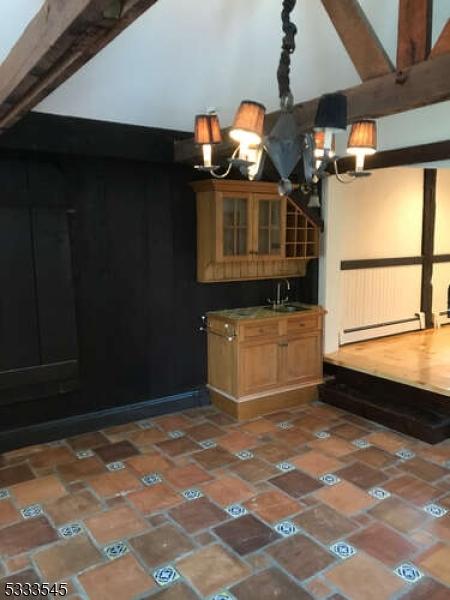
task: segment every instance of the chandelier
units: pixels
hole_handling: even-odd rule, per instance
[[[375,120],[365,119],[352,123],[347,145],[347,153],[355,156],[355,170],[344,176],[338,173],[337,157],[335,153],[335,133],[348,130],[347,97],[341,92],[325,94],[319,99],[313,130],[305,133],[295,118],[293,96],[290,86],[291,55],[295,52],[296,25],[291,21],[291,15],[297,0],[283,0],[281,16],[283,33],[282,50],[277,75],[280,103],[280,114],[275,125],[268,135],[264,135],[265,106],[252,100],[243,100],[238,108],[229,136],[238,145],[228,160],[228,167],[221,172],[220,167],[213,164],[213,146],[222,143],[222,137],[219,118],[215,110],[195,117],[195,143],[202,147],[203,163],[195,168],[206,171],[216,178],[224,178],[228,176],[232,168],[238,168],[242,174],[250,180],[261,179],[265,158],[269,156],[280,177],[278,188],[281,195],[290,194],[295,186],[291,180],[294,171],[300,163],[303,167],[299,178],[304,180],[300,189],[306,193],[313,193],[309,206],[318,206],[317,183],[332,171],[341,183],[349,183],[357,177],[370,175],[364,169],[365,156],[376,153],[377,146],[377,129]]]

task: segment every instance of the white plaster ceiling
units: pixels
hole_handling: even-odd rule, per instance
[[[159,0],[156,4],[78,72],[40,104],[35,110],[49,113],[171,129],[192,130],[194,114],[212,106],[219,110],[223,126],[231,123],[237,104],[245,97],[261,101],[271,110],[278,108],[276,74],[281,41],[280,0]],[[319,0],[299,0],[293,16],[299,30],[292,68],[292,86],[296,101],[307,100],[323,93],[356,85],[361,81]],[[394,148],[450,138],[450,102],[379,120],[380,149]],[[30,18],[43,5],[43,0],[15,0],[0,6],[0,60],[4,58]],[[359,0],[391,59],[395,63],[398,0]],[[433,36],[435,40],[450,15],[450,0],[434,0]]]

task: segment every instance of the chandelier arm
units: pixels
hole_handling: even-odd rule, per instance
[[[279,95],[282,108],[292,108],[293,98],[290,86],[290,77],[291,55],[295,50],[295,37],[297,33],[297,27],[290,19],[291,14],[296,4],[296,0],[283,0],[283,4],[281,16],[282,20],[282,27],[284,34],[282,45],[282,50],[277,75],[279,90]]]
[[[227,177],[231,171],[233,164],[230,162],[226,170],[223,174],[218,173],[217,170],[213,169],[210,170],[210,173],[214,178],[219,179],[223,179]],[[230,160],[231,162],[234,158],[235,159],[239,151],[239,146],[238,146],[233,153]]]
[[[354,182],[356,178],[356,177],[348,175],[345,176],[349,178],[347,180],[346,178],[342,176],[345,174],[340,174],[338,170],[337,160],[331,161],[333,162],[335,174],[338,181],[344,184],[349,184]]]

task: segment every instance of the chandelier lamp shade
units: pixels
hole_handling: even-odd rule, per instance
[[[215,178],[226,178],[233,167],[238,168],[242,174],[250,180],[259,179],[262,175],[265,157],[269,156],[280,178],[279,185],[280,194],[290,194],[294,188],[291,178],[298,165],[303,165],[296,176],[300,189],[311,195],[311,207],[318,204],[317,185],[319,180],[329,175],[329,166],[333,167],[339,181],[347,183],[359,176],[368,175],[364,170],[365,157],[377,151],[377,131],[376,120],[364,119],[352,124],[347,146],[347,153],[356,157],[355,177],[345,179],[339,174],[335,152],[335,135],[348,129],[348,101],[346,95],[339,91],[325,94],[319,99],[312,130],[306,132],[296,115],[293,96],[290,86],[291,59],[296,49],[295,38],[298,29],[291,19],[291,14],[298,0],[281,0],[282,8],[281,14],[283,35],[281,56],[277,72],[280,106],[279,116],[271,130],[267,134],[264,130],[266,107],[255,100],[241,100],[229,133],[230,140],[237,144],[224,170],[220,172],[219,167],[212,165],[212,147],[222,141],[219,119],[216,113],[198,114],[195,120],[195,142],[202,147],[203,164],[195,167],[208,172]]]

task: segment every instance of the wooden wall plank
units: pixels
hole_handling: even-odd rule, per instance
[[[322,0],[322,3],[330,18],[344,46],[358,73],[363,81],[384,75],[394,70],[392,63],[360,5],[359,0]]]
[[[430,50],[432,30],[432,14],[433,0],[400,0],[399,7],[398,33],[397,50],[397,69],[402,70],[427,59]]]
[[[435,236],[436,200],[437,169],[424,169],[423,215],[422,236],[422,251],[423,261],[421,291],[421,311],[425,313],[426,327],[429,328],[433,327],[432,309],[433,291],[432,281],[433,273],[434,240]]]

